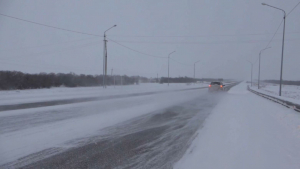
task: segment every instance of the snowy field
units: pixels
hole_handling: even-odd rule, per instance
[[[242,83],[237,86],[232,88],[213,110],[211,115],[207,118],[203,128],[198,131],[195,139],[182,159],[175,164],[175,169],[219,168],[226,169],[251,169],[255,168],[270,169],[300,169],[300,113],[268,100],[247,91],[247,83]],[[285,91],[288,91],[289,87],[285,87]],[[298,88],[292,87],[296,90]]]
[[[190,84],[180,83],[169,84],[171,85],[169,87],[167,84],[147,83],[142,84],[138,85],[116,86],[117,87],[109,86],[105,89],[102,87],[80,87],[72,88],[62,87],[46,89],[17,90],[5,91],[0,91],[0,105],[7,105],[25,103],[29,103],[45,101],[60,100],[79,98],[85,98],[103,96],[107,96],[127,94],[136,93],[148,92],[167,91],[175,90],[192,88],[201,87],[206,87],[209,85],[205,83]]]
[[[256,85],[250,88],[252,89],[259,92],[282,99],[295,103],[300,104],[300,86],[292,85],[282,85],[282,96],[280,97],[278,96],[279,90],[279,86],[278,84],[264,83],[263,83],[260,88],[259,90],[257,87],[257,85]]]

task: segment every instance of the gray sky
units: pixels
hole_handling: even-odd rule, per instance
[[[61,0],[57,1],[43,0],[0,0],[0,13],[32,21],[67,29],[102,35],[104,31],[116,23],[118,26],[107,32],[107,37],[128,47],[150,55],[165,57],[171,52],[177,50],[172,56],[177,62],[170,60],[170,77],[187,76],[193,76],[193,62],[201,60],[196,67],[196,77],[216,77],[246,79],[250,77],[250,64],[245,60],[256,61],[260,50],[266,47],[283,18],[281,11],[261,5],[262,2],[285,9],[287,13],[300,1],[298,0],[202,0],[109,0]],[[29,73],[52,72],[95,74],[102,74],[103,48],[103,38],[73,33],[36,25],[0,16],[0,70],[16,70]],[[108,45],[108,70],[113,69],[116,74],[138,75],[150,77],[156,77],[157,72],[160,76],[167,76],[167,59],[150,57],[127,49],[109,40]],[[300,10],[300,4],[288,17],[286,21],[286,36],[283,78],[289,80],[300,80],[300,42],[300,24],[299,20]],[[262,53],[261,79],[279,79],[280,68],[282,29],[282,25],[270,45],[272,48]],[[257,78],[258,63],[254,65],[254,78]]]

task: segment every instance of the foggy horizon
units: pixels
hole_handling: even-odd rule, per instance
[[[113,68],[113,74],[133,76],[155,77],[167,77],[168,59],[158,57],[167,57],[170,52],[177,51],[171,55],[170,64],[170,77],[193,77],[194,69],[194,62],[201,60],[196,65],[196,78],[218,78],[246,80],[250,80],[250,73],[251,67],[247,60],[256,63],[253,69],[253,79],[257,79],[258,69],[258,56],[260,51],[268,46],[272,47],[262,53],[261,66],[261,79],[279,80],[280,71],[282,36],[282,24],[272,41],[270,41],[283,18],[282,12],[261,5],[262,1],[242,1],[234,0],[229,2],[217,1],[216,2],[191,0],[187,1],[133,1],[68,1],[7,1],[0,1],[0,13],[11,16],[56,27],[98,35],[98,37],[80,34],[41,26],[6,17],[0,15],[0,62],[1,70],[20,71],[26,73],[69,73],[99,75],[103,74],[103,35],[104,31],[116,24],[116,27],[107,32],[108,46],[108,76]],[[283,71],[283,80],[300,80],[295,72],[299,72],[300,68],[297,63],[300,63],[299,50],[299,31],[300,23],[297,18],[300,13],[300,8],[296,8],[287,18]],[[293,0],[286,2],[277,0],[267,0],[263,2],[283,8],[288,14],[299,1]]]
[[[0,164],[0,168],[36,168],[63,169],[67,168],[126,169],[183,169],[214,168],[247,169],[259,168],[270,169],[300,169],[300,65],[300,21],[300,0],[162,0],[0,0]]]

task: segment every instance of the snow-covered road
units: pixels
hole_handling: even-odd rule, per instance
[[[93,152],[87,154],[83,153],[84,151],[107,148],[107,144],[103,144],[109,139],[113,143],[106,153],[112,153],[120,159],[110,158],[103,161],[100,160],[84,161],[89,164],[99,166],[99,162],[111,165],[120,166],[140,165],[145,164],[145,159],[152,157],[152,162],[148,162],[150,166],[155,164],[156,168],[169,166],[177,160],[186,149],[189,141],[212,109],[217,103],[221,95],[209,95],[206,89],[195,89],[193,90],[187,90],[125,98],[118,98],[111,100],[94,101],[81,103],[35,108],[20,110],[4,111],[0,113],[0,150],[1,148],[0,160],[1,168],[26,166],[30,168],[41,168],[51,164],[58,165],[64,168],[69,165],[69,160],[73,160],[74,165],[77,160],[82,160],[85,156],[96,157],[102,157],[101,151],[97,153]],[[138,147],[144,147],[148,151],[133,154],[126,156],[126,153],[134,152]],[[131,149],[126,151],[125,147],[130,147],[131,142],[137,142]],[[116,151],[116,145],[119,145],[125,151]],[[122,144],[118,142],[123,139],[129,144]],[[75,152],[79,157],[70,158]],[[67,157],[62,159],[61,153],[66,153],[64,157]],[[121,158],[120,154],[125,154]],[[90,146],[97,144],[98,146]],[[129,162],[129,158],[133,160]],[[157,145],[153,147],[150,145]],[[117,161],[123,159],[123,161]]]
[[[141,95],[133,97],[118,98],[45,107],[5,111],[0,112],[0,168],[129,168],[181,169],[190,168],[228,168],[232,169],[247,168],[270,168],[275,169],[287,168],[296,169],[300,167],[300,113],[251,93],[247,89],[247,83],[241,83],[227,92],[217,93],[208,93],[206,89],[180,90],[165,92],[157,92],[151,95]]]
[[[121,95],[125,95],[135,93],[155,92],[162,91],[166,92],[167,91],[186,89],[198,87],[208,87],[208,84],[204,83],[192,84],[187,84],[183,83],[173,84],[169,86],[167,84],[147,83],[143,83],[139,85],[115,86],[109,86],[105,89],[102,87],[77,87],[73,88],[61,87],[46,89],[41,89],[19,90],[0,91],[0,105],[12,105],[28,103],[46,102],[53,101],[59,101],[71,99],[84,99],[94,97],[103,97]]]

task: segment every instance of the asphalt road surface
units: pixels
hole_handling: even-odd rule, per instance
[[[203,123],[215,106],[226,92],[216,93],[208,93],[206,88],[201,90],[197,89],[196,92],[199,92],[199,96],[194,99],[162,109],[150,112],[149,113],[101,130],[100,135],[74,140],[76,147],[72,146],[66,149],[54,148],[47,149],[30,155],[16,161],[0,166],[0,168],[102,168],[108,169],[113,168],[122,169],[141,168],[166,169],[171,168],[176,161],[180,159],[192,141],[197,130],[202,127]],[[75,116],[81,116],[73,112],[69,112],[62,115],[58,112],[53,111],[49,111],[42,114],[36,114],[36,116],[24,116],[8,117],[13,119],[0,118],[1,127],[0,134],[10,132],[35,125],[53,122],[66,119]]]

